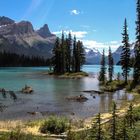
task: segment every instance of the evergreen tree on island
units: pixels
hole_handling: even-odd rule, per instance
[[[73,46],[72,44],[72,40],[71,35],[69,32],[68,38],[65,39],[64,33],[62,31],[62,37],[61,39],[57,38],[55,44],[53,51],[53,61],[54,73],[57,74],[64,74],[66,72],[80,72],[81,70],[82,65],[85,63],[85,56],[83,44],[82,42],[78,40],[78,42],[76,41],[76,37],[75,35],[73,42]]]
[[[106,79],[106,70],[105,57],[105,52],[103,48],[103,52],[101,60],[101,67],[99,75],[99,81],[104,84]]]
[[[76,46],[76,53],[77,51],[76,56],[76,63],[75,68],[76,72],[80,72],[81,71],[81,67],[85,62],[85,56],[84,51],[83,44],[79,39]]]
[[[60,62],[61,66],[61,71],[59,72],[63,74],[64,72],[65,74],[66,69],[65,71],[66,61],[65,62],[66,57],[65,53],[66,49],[65,42],[64,32],[62,32],[61,43],[60,47],[61,45],[61,60],[60,58],[61,64]]]
[[[108,62],[108,70],[109,82],[113,82],[112,81],[114,70],[114,62],[111,49],[109,46]]]
[[[71,70],[71,52],[72,40],[71,33],[69,33],[68,38],[66,40],[66,72],[70,72]]]
[[[140,0],[137,0],[137,13],[136,28],[136,42],[134,50],[135,54],[134,71],[133,78],[133,82],[135,86],[140,82]]]
[[[127,83],[130,70],[130,52],[129,37],[127,27],[127,20],[125,19],[124,25],[124,29],[122,34],[123,38],[122,44],[123,43],[122,47],[121,60],[121,64],[123,72],[122,74],[125,80],[126,85]]]
[[[61,51],[59,38],[57,37],[56,39],[55,46],[53,50],[54,57],[53,58],[54,74],[55,73],[60,73],[61,71],[61,61],[60,63],[61,55]]]
[[[76,55],[77,57],[76,44],[77,44],[76,41],[76,36],[74,36],[73,44],[73,48],[72,59],[72,72],[76,72]]]

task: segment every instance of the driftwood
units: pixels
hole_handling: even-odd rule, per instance
[[[31,115],[36,115],[38,113],[36,112],[26,112]]]
[[[15,101],[17,98],[17,97],[14,91],[9,91],[3,88],[0,88],[0,93],[2,94],[3,98],[7,98],[7,94],[9,94],[11,98]]]
[[[68,97],[66,97],[67,100],[71,100],[81,102],[87,101],[88,99],[88,98],[82,95],[78,96]]]
[[[86,90],[82,92],[88,93],[92,93],[92,94],[96,93],[99,94],[103,94],[105,92],[94,90]]]

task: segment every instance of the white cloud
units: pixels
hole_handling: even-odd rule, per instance
[[[67,31],[63,31],[67,36],[69,33],[70,32],[72,36],[75,36],[80,39],[84,38],[87,34],[87,32],[85,31],[78,31],[66,30]],[[53,32],[53,34],[60,35],[62,34],[62,31],[55,31],[57,32]]]
[[[72,15],[79,15],[81,13],[79,11],[74,9],[75,10],[71,10],[70,13]]]
[[[109,47],[110,46],[112,50],[112,52],[116,51],[117,48],[121,45],[121,41],[115,41],[115,40],[107,42],[99,42],[95,40],[86,40],[85,38],[88,33],[87,31],[79,31],[65,30],[64,32],[63,30],[64,34],[68,35],[70,31],[73,37],[75,35],[77,38],[78,39],[82,41],[84,46],[86,47],[84,48],[92,49],[94,49],[92,48],[99,50],[102,54],[102,50],[105,49],[105,53],[107,56]],[[62,32],[62,31],[57,31],[52,33],[60,36],[61,36]]]

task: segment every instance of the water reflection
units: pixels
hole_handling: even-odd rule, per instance
[[[22,93],[17,92],[1,93],[0,102],[8,107],[0,116],[0,119],[27,119],[31,119],[33,116],[26,112],[39,112],[36,114],[41,114],[36,117],[41,117],[50,113],[69,115],[73,114],[78,117],[83,118],[89,117],[94,115],[100,112],[106,112],[110,110],[112,105],[112,101],[115,100],[119,107],[124,101],[133,99],[133,96],[124,92],[123,90],[112,93],[114,94],[108,93],[101,95],[96,94],[92,95],[88,93],[84,93],[81,91],[88,90],[99,90],[97,75],[90,74],[90,77],[85,78],[76,80],[74,79],[62,79],[39,74],[43,72],[48,68],[22,68],[5,68],[4,70],[0,69],[0,86],[10,90],[17,91],[23,87],[26,84],[34,88],[34,93],[30,95],[20,94]],[[66,97],[71,96],[80,96],[78,95],[83,94],[89,99],[85,102],[80,102],[70,101],[66,100]],[[87,69],[91,71],[94,69],[88,67]],[[98,69],[94,70],[97,72]]]

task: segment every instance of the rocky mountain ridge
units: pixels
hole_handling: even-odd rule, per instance
[[[0,51],[14,52],[15,53],[19,54],[23,54],[27,56],[37,56],[41,57],[48,58],[52,56],[52,48],[53,48],[56,37],[53,33],[52,35],[46,23],[40,30],[37,31],[35,30],[34,29],[32,25],[29,21],[22,21],[17,23],[13,20],[9,18],[5,17],[0,17]],[[44,29],[44,32],[41,30]]]

